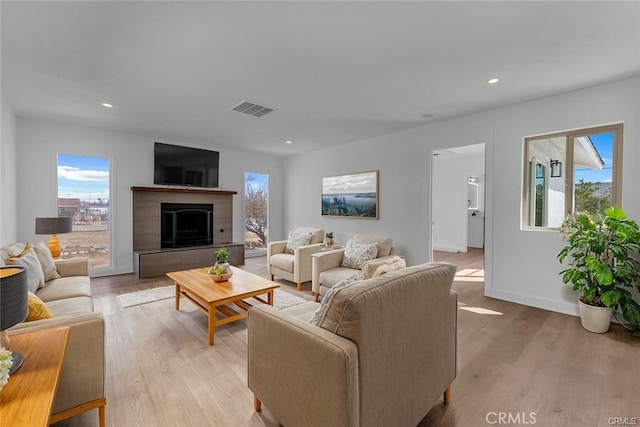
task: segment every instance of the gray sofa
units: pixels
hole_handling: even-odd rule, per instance
[[[69,326],[70,332],[63,367],[53,408],[51,422],[59,421],[85,411],[97,408],[101,426],[105,425],[105,407],[106,403],[105,392],[105,325],[103,315],[94,311],[89,274],[89,263],[87,259],[55,260],[55,266],[60,277],[45,282],[44,287],[39,288],[35,293],[47,306],[53,314],[52,318],[20,323],[9,329],[9,336],[31,331],[60,326]],[[16,243],[0,249],[0,259],[3,265],[10,255],[22,252],[25,248],[24,243]]]
[[[456,267],[446,263],[429,263],[393,271],[374,278],[353,283],[333,291],[324,319],[316,319],[317,325],[309,322],[320,304],[311,301],[282,311],[264,304],[251,308],[248,315],[248,385],[253,392],[255,409],[259,411],[263,402],[281,424],[292,426],[367,426],[416,426],[444,393],[445,404],[449,402],[450,386],[456,376],[457,344],[457,295],[451,289]]]

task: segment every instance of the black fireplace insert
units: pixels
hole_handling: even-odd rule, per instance
[[[213,244],[213,204],[208,204],[161,203],[161,248],[169,248],[208,245]]]

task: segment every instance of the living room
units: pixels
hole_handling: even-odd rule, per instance
[[[547,58],[520,51],[517,44],[506,50],[512,59],[508,70],[491,70],[504,78],[493,88],[485,83],[492,76],[479,73],[468,91],[485,93],[485,107],[442,118],[426,99],[416,104],[426,109],[412,112],[415,117],[395,119],[396,132],[375,133],[355,139],[343,138],[344,143],[324,147],[321,135],[312,150],[296,152],[297,138],[283,135],[279,145],[264,147],[254,139],[255,150],[226,145],[224,140],[211,140],[191,134],[190,123],[176,123],[174,134],[142,128],[116,129],[108,125],[122,116],[131,115],[121,101],[115,102],[113,111],[101,110],[102,95],[90,106],[84,102],[68,110],[55,113],[42,106],[29,115],[7,79],[18,72],[14,68],[6,77],[5,68],[19,50],[41,40],[16,40],[19,31],[6,38],[5,19],[20,11],[18,5],[2,2],[3,30],[2,140],[0,148],[2,202],[0,212],[0,245],[43,239],[34,233],[34,218],[54,216],[57,208],[56,157],[59,152],[106,157],[112,160],[112,267],[105,275],[130,274],[133,270],[132,186],[153,184],[153,146],[155,141],[220,151],[220,188],[243,192],[243,171],[255,171],[270,175],[269,232],[272,239],[286,239],[289,231],[299,226],[314,226],[333,231],[341,244],[356,233],[392,235],[397,253],[404,255],[409,266],[432,260],[431,157],[434,150],[481,143],[486,144],[485,275],[484,296],[575,317],[578,312],[575,295],[562,286],[558,273],[563,269],[555,257],[563,245],[556,232],[524,230],[521,225],[523,166],[523,142],[526,137],[608,124],[624,123],[624,146],[622,176],[622,204],[629,217],[640,220],[640,199],[635,195],[640,173],[634,164],[640,157],[640,65],[638,5],[597,3],[572,7],[548,4],[536,13],[558,13],[566,19],[591,17],[602,25],[572,39],[566,54],[580,49],[581,37],[589,41],[605,40],[589,58],[574,64],[559,60],[561,48],[552,51]],[[380,214],[378,220],[329,219],[320,215],[321,181],[322,177],[375,170],[379,171]],[[541,86],[537,95],[507,103],[510,80],[523,79],[515,74],[531,67],[527,74],[533,86],[538,62],[559,67],[544,77],[564,76]],[[246,93],[227,95],[234,102],[249,97],[279,106],[273,98],[287,88],[279,82],[277,90]],[[234,197],[233,237],[238,240],[244,235],[242,197]],[[623,395],[629,405],[612,412],[610,416],[640,416],[626,411],[638,397]],[[148,105],[147,114],[167,115],[163,105]],[[628,61],[617,68],[604,65],[619,59],[615,54],[628,57]],[[462,60],[450,57],[452,72],[468,65]],[[171,91],[176,102],[183,97],[178,86]],[[372,118],[353,115],[348,120],[368,122]],[[506,28],[516,32],[525,22],[516,22]],[[488,71],[493,69],[479,60],[473,65]],[[419,78],[406,91],[419,91]],[[137,68],[142,57],[125,66]],[[236,120],[235,116],[221,116],[219,121]],[[434,114],[435,121],[423,118],[423,114]],[[187,76],[182,87],[189,93],[196,90],[187,88]],[[329,72],[340,73],[338,63]],[[579,15],[582,6],[592,11]],[[465,14],[465,23],[475,22]],[[380,54],[372,47],[369,55]],[[208,115],[203,121],[217,121]],[[295,115],[289,127],[295,129]],[[551,35],[547,48],[554,44]],[[292,139],[290,147],[283,142]]]

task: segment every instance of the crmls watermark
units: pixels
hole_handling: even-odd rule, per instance
[[[634,417],[611,417],[607,420],[609,424],[609,425],[628,426],[634,426],[638,424],[638,418]]]
[[[517,413],[509,412],[488,412],[485,417],[486,423],[493,425],[532,425],[536,424],[536,412],[515,412]]]

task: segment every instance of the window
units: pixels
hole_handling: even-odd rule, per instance
[[[92,268],[103,268],[110,267],[110,205],[109,201],[110,187],[110,161],[106,158],[93,157],[64,154],[58,154],[58,216],[72,216],[73,226],[72,232],[58,235],[61,248],[61,258],[88,257]]]
[[[568,213],[586,213],[595,217],[612,205],[621,205],[622,143],[623,124],[527,138],[525,140],[525,159],[522,215],[524,228],[559,228]]]
[[[246,172],[244,176],[245,180],[244,197],[245,242],[245,256],[253,256],[266,255],[266,251],[268,235],[268,198],[269,174]]]

